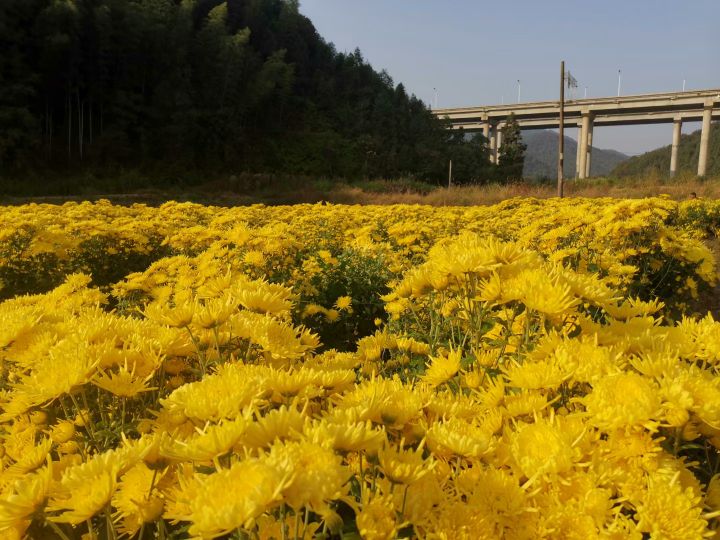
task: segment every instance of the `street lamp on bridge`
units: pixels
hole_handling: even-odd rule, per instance
[[[565,95],[565,86],[567,82],[568,88],[578,88],[577,80],[573,77],[569,71],[565,74],[565,62],[561,60],[561,73],[560,96],[559,127],[558,156],[558,197],[564,197],[564,117]]]

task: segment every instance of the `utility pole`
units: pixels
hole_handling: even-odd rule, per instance
[[[563,59],[561,63],[560,92],[560,108],[559,129],[558,152],[558,182],[557,186],[558,192],[558,197],[562,198],[564,195],[564,102],[565,98],[564,94],[565,84],[565,63]]]

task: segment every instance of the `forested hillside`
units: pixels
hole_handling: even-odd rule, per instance
[[[17,176],[28,170],[77,171],[114,167],[169,171],[182,175],[190,171],[228,171],[322,175],[330,177],[397,177],[405,175],[432,181],[447,178],[448,159],[453,159],[456,181],[481,180],[489,167],[481,140],[447,132],[425,105],[384,72],[376,72],[359,52],[340,53],[320,37],[310,21],[300,13],[295,0],[1,0],[0,13],[0,174]]]
[[[525,158],[523,176],[527,178],[545,178],[556,179],[557,173],[558,133],[551,130],[523,131],[523,139],[527,144],[527,152]],[[605,176],[617,165],[629,157],[619,151],[602,149],[593,147],[591,161],[591,176]],[[565,177],[574,178],[576,170],[577,144],[576,140],[566,136],[564,146],[565,150],[564,171]]]
[[[665,175],[670,169],[671,145],[663,147],[630,159],[620,164],[613,170],[612,174],[618,176],[632,176],[644,174],[651,171],[655,171]],[[697,131],[691,134],[682,136],[678,152],[678,170],[693,173],[697,172],[701,132]],[[720,175],[720,125],[716,124],[711,126],[707,175]]]

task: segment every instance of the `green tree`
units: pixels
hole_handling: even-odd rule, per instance
[[[458,184],[479,184],[486,183],[492,176],[492,171],[489,162],[489,155],[486,141],[481,133],[477,133],[470,137],[466,137],[462,130],[453,133],[451,141],[451,149],[450,153],[453,163],[453,183]]]
[[[499,178],[503,181],[517,180],[522,178],[522,174],[525,156],[526,146],[523,142],[519,125],[514,114],[510,114],[507,119],[505,124],[502,129],[502,143],[500,148],[498,170]]]
[[[30,0],[7,0],[0,3],[0,90],[0,165],[6,167],[10,165],[19,166],[24,165],[29,156],[30,151],[38,146],[37,131],[39,120],[32,110],[38,75],[37,66],[33,66],[23,45],[32,42],[31,32],[34,16],[40,6],[39,2]]]

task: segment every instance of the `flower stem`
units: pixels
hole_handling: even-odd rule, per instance
[[[307,506],[305,508],[304,522],[303,526],[302,537],[300,537],[304,540],[309,521],[309,510]]]
[[[406,485],[404,491],[400,516],[401,521],[404,521],[404,515],[406,504],[407,498],[407,494],[409,489],[409,485]]]
[[[70,540],[68,536],[64,533],[60,527],[54,523],[50,521],[45,522],[48,523],[55,533],[63,540]]]
[[[82,419],[84,423],[91,440],[97,451],[102,451],[95,437],[94,431],[90,417],[87,413],[88,409],[83,410],[73,395],[69,393],[71,399],[78,412]]]
[[[113,540],[117,540],[117,537],[113,522],[112,521],[110,510],[110,505],[108,505],[105,510],[105,514],[106,518],[108,533],[108,537]]]

